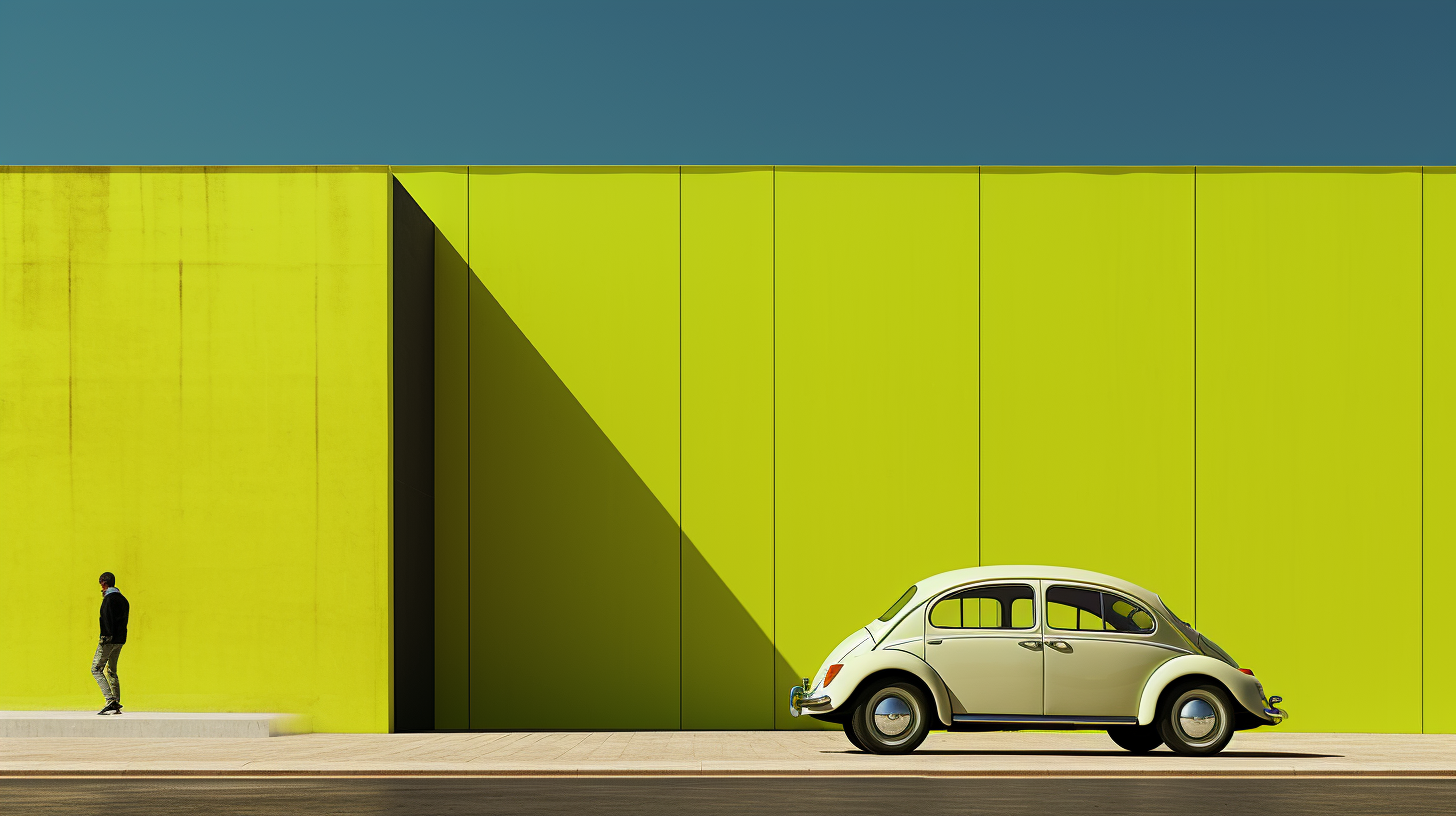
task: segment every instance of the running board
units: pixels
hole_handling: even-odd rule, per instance
[[[958,714],[953,716],[953,723],[1022,724],[1020,725],[1138,725],[1138,717],[1089,717],[1034,715],[1008,715]]]

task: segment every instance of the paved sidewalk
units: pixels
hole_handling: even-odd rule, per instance
[[[932,734],[917,753],[900,758],[860,754],[837,732],[553,732],[360,735],[314,734],[257,739],[0,739],[0,775],[470,775],[543,776],[690,775],[1095,776],[1223,775],[1240,776],[1456,776],[1456,735],[1309,734],[1258,732],[1238,734],[1223,754],[1210,758],[1184,758],[1163,750],[1137,757],[1118,749],[1104,733],[1038,733]]]

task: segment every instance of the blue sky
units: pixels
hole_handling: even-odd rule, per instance
[[[754,2],[599,2],[81,3],[0,0],[0,164],[637,164],[1456,164],[1456,0],[1266,2]]]

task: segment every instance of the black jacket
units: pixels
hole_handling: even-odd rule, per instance
[[[100,634],[102,641],[120,645],[126,643],[129,612],[129,601],[118,591],[105,594],[101,603],[99,620],[100,626]]]

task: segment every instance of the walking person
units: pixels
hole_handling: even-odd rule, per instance
[[[127,638],[127,627],[129,615],[129,602],[115,586],[115,576],[110,572],[103,572],[98,579],[103,594],[99,617],[100,637],[92,664],[92,674],[106,699],[106,704],[98,713],[98,715],[121,714],[120,687],[117,665],[119,654]]]

